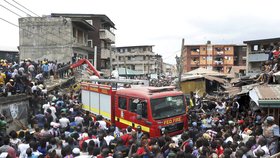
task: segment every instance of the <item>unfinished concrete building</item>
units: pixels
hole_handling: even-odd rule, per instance
[[[88,34],[96,29],[83,19],[73,19],[61,17],[51,17],[47,16],[45,17],[27,17],[19,19],[19,42],[20,60],[26,59],[39,60],[47,59],[51,61],[57,61],[61,63],[65,63],[77,60],[79,58],[88,58],[89,54],[94,51],[92,47],[88,47]]]

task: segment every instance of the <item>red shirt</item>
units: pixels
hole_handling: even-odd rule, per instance
[[[145,147],[139,147],[136,152],[137,154],[141,156],[142,155],[146,154],[146,152],[144,148]]]
[[[280,51],[276,51],[272,53],[274,54],[273,55],[274,59],[278,59],[280,54]]]
[[[132,135],[130,134],[125,134],[121,136],[121,138],[123,141],[124,145],[128,146],[129,144],[129,140],[132,139]]]

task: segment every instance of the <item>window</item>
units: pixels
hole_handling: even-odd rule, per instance
[[[199,53],[200,52],[199,48],[192,48],[190,49],[192,53],[193,52]]]
[[[129,59],[127,60],[131,60],[131,57],[130,56],[126,57]]]
[[[93,48],[93,44],[92,40],[88,40],[88,47],[89,47]]]
[[[125,109],[127,109],[127,105],[125,104],[127,104],[126,99],[125,97],[120,97],[118,98],[119,104],[119,108],[127,110]]]
[[[253,51],[255,51],[259,50],[259,45],[253,45]]]
[[[184,96],[178,95],[180,96],[173,96],[161,98],[153,99],[151,99],[151,103],[152,115],[154,119],[161,119],[168,118],[180,115],[185,113],[186,107],[186,106],[184,103]]]
[[[136,113],[137,113],[137,102],[136,104],[134,100],[136,99],[130,99],[129,102],[129,111]]]
[[[230,47],[225,47],[226,52],[227,51],[230,51]]]

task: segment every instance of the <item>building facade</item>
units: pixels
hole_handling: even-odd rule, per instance
[[[261,65],[268,60],[270,52],[277,47],[279,47],[280,42],[280,38],[272,38],[268,39],[264,39],[256,40],[244,41],[245,44],[247,44],[247,57],[246,70],[246,74],[250,76],[254,76],[260,73],[261,73]]]
[[[96,28],[95,30],[89,33],[88,38],[88,46],[92,48],[96,47],[97,51],[97,55],[96,57],[97,63],[96,65],[97,69],[104,72],[109,71],[110,67],[110,53],[112,53],[112,45],[115,44],[115,35],[114,33],[115,25],[106,15],[100,14],[73,14],[55,13],[50,14],[54,17],[58,17],[79,18],[85,20],[90,24]],[[94,52],[89,53],[89,58],[92,62],[96,62],[94,60]]]
[[[177,74],[176,70],[175,65],[169,64],[167,63],[163,63],[162,68],[163,66],[163,74],[168,77],[175,77]]]
[[[183,73],[185,73],[198,68],[200,67],[215,71],[217,71],[223,73],[228,73],[230,72],[232,67],[236,64],[244,64],[245,66],[244,57],[242,57],[246,55],[243,46],[240,46],[231,44],[217,45],[211,44],[211,41],[209,41],[205,44],[201,45],[185,45],[182,57],[183,57],[182,62],[183,60]],[[244,51],[243,53],[240,52]]]
[[[162,60],[162,56],[154,53],[153,50],[153,45],[145,45],[141,46],[132,46],[120,47],[116,47],[114,51],[113,67],[116,69],[117,68],[125,68],[137,71],[142,73],[147,76],[151,74],[161,74],[162,72],[162,65],[163,61]]]
[[[94,50],[87,46],[89,32],[93,31],[96,29],[84,20],[80,19],[73,19],[61,17],[53,17],[47,16],[45,17],[28,17],[19,19],[19,44],[20,60],[27,59],[36,60],[42,60],[47,59],[51,61],[57,61],[61,63],[67,63],[72,61],[78,58],[88,58],[89,54]]]

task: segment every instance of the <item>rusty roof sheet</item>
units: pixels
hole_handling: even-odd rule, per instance
[[[259,97],[260,100],[280,100],[280,85],[259,85],[261,86],[257,86],[254,88],[256,92]]]

